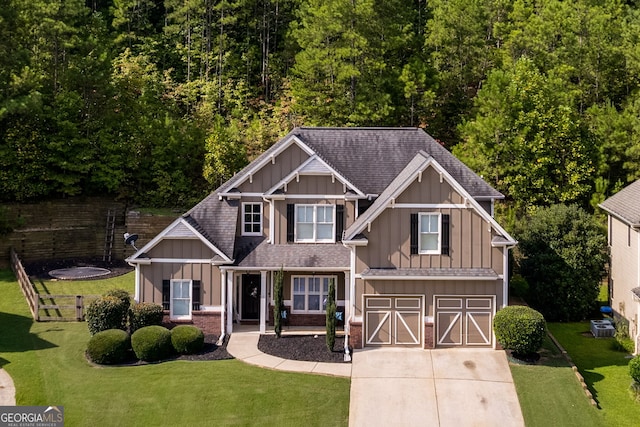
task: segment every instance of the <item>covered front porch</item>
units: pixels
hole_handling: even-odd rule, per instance
[[[325,334],[326,316],[324,306],[326,299],[329,279],[335,280],[336,286],[337,323],[336,328],[340,335],[348,331],[345,320],[349,318],[350,312],[349,285],[350,275],[349,270],[310,271],[306,269],[291,269],[283,271],[283,334]],[[225,285],[222,290],[225,307],[226,334],[236,331],[255,331],[263,334],[273,332],[273,317],[275,273],[278,270],[253,270],[222,267],[221,270]]]

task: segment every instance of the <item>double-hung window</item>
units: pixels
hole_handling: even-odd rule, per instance
[[[170,297],[171,304],[170,305],[170,317],[174,319],[191,319],[192,302],[191,304],[192,296],[192,280],[171,280]]]
[[[295,216],[295,242],[335,242],[335,210],[333,205],[296,205]]]
[[[326,305],[329,288],[329,283],[330,279],[336,279],[332,276],[295,276],[292,278],[293,312],[304,313],[324,313],[326,309]]]
[[[242,203],[242,235],[253,235],[255,236],[262,235],[262,203]]]
[[[419,254],[439,254],[441,250],[440,226],[441,222],[439,213],[419,213]]]

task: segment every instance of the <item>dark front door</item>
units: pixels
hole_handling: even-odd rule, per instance
[[[261,279],[261,275],[245,274],[242,277],[242,309],[241,318],[247,320],[258,320],[260,316],[260,299]]]

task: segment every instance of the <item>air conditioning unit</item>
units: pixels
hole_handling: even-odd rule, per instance
[[[616,331],[615,328],[610,320],[606,319],[602,320],[591,320],[591,332],[594,337],[598,338],[609,337],[613,337]]]

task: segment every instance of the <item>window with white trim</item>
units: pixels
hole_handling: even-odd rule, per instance
[[[262,235],[262,203],[247,203],[242,203],[242,235],[253,235],[255,236]]]
[[[295,242],[335,242],[335,209],[333,205],[296,205],[295,210]]]
[[[419,254],[439,254],[441,250],[440,246],[441,242],[440,233],[440,225],[441,221],[439,213],[419,213]]]
[[[326,310],[326,305],[329,288],[329,283],[330,279],[337,280],[335,276],[294,276],[292,279],[292,295],[293,303],[292,312],[297,313],[324,313]]]
[[[171,300],[170,309],[170,317],[174,319],[190,319],[192,311],[192,280],[171,280],[170,295]]]

